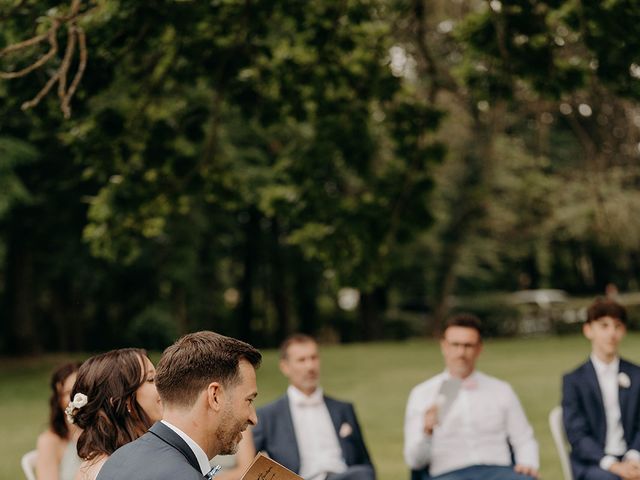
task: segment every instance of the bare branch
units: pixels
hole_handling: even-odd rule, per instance
[[[60,27],[64,25],[67,30],[67,41],[64,55],[55,72],[34,98],[23,103],[21,107],[24,110],[34,107],[49,93],[56,82],[58,82],[57,94],[60,101],[60,107],[66,119],[71,115],[70,102],[76,91],[86,69],[88,56],[85,33],[78,25],[78,20],[93,11],[96,7],[81,12],[82,0],[71,0],[68,14],[54,18],[51,28],[46,32],[24,41],[11,45],[0,51],[0,57],[38,44],[48,39],[51,47],[47,53],[22,70],[11,72],[0,72],[0,79],[11,79],[23,77],[44,65],[57,55],[58,49],[57,34]],[[78,51],[78,69],[70,85],[67,85],[68,75],[75,56]]]
[[[11,45],[0,50],[0,57],[12,52],[20,50],[27,47],[35,45],[47,39],[50,35],[51,30],[48,31],[42,34],[29,39],[19,43]]]
[[[75,49],[76,43],[76,34],[74,25],[69,25],[67,32],[67,43],[64,56],[61,64],[59,68],[58,95],[61,101],[63,100],[65,95],[67,74],[69,70]]]
[[[52,87],[58,79],[60,75],[59,69],[49,80],[45,86],[41,90],[32,100],[25,102],[21,105],[21,110],[26,110],[35,106],[39,103],[46,94],[50,91]]]
[[[84,32],[80,27],[76,27],[77,37],[78,35],[79,51],[80,56],[78,69],[74,78],[62,102],[61,107],[65,118],[69,118],[71,114],[70,105],[70,101],[78,87],[87,65],[88,53],[86,46],[86,36]]]
[[[47,33],[21,43],[7,47],[7,48],[0,52],[0,57],[11,51],[16,51],[41,42],[45,38],[49,39],[50,48],[49,51],[32,64],[19,71],[13,72],[0,72],[0,79],[11,79],[25,76],[43,65],[56,55],[58,49],[58,45],[56,35],[59,24],[55,21],[54,24]],[[39,41],[32,41],[36,39]]]

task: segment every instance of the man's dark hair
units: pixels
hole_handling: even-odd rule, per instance
[[[482,337],[482,325],[480,319],[476,316],[472,314],[466,313],[463,313],[452,316],[446,320],[443,330],[443,335],[449,327],[455,327],[453,326],[469,328],[473,329],[477,331],[481,339]]]
[[[239,368],[239,361],[243,359],[249,362],[254,368],[258,368],[262,359],[260,352],[252,346],[245,342],[209,331],[201,331],[185,335],[164,351],[156,369],[156,387],[163,402],[173,405],[188,407],[193,406],[199,394],[212,382],[218,382],[225,386],[231,386],[240,381]]]
[[[587,315],[586,324],[604,317],[611,317],[617,319],[625,325],[627,325],[627,313],[624,307],[611,299],[603,298],[597,298],[589,307],[587,310]]]
[[[280,359],[285,360],[288,355],[288,350],[289,346],[293,344],[310,343],[318,343],[315,339],[309,335],[302,333],[295,333],[288,336],[281,344],[279,349],[280,355]]]

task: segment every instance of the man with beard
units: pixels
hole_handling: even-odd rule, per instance
[[[259,421],[257,426],[252,429],[255,450],[267,452],[269,456],[307,480],[374,480],[375,474],[352,404],[344,402],[325,396],[319,384],[320,362],[317,343],[312,337],[295,333],[284,341],[280,349],[280,370],[290,382],[287,393],[278,400],[259,409],[257,413]],[[248,437],[240,448],[252,448]]]
[[[155,381],[157,389],[163,403],[163,419],[152,426],[146,434],[116,451],[104,465],[97,480],[191,480],[200,480],[212,470],[208,460],[219,454],[235,454],[243,432],[249,426],[258,423],[253,401],[257,395],[256,376],[255,370],[261,362],[261,354],[249,344],[208,331],[202,331],[183,336],[165,350],[157,366]]]

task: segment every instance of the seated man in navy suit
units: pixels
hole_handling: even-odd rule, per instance
[[[562,404],[564,425],[571,448],[571,463],[575,480],[595,480],[640,479],[640,367],[621,359],[618,354],[618,347],[626,331],[627,314],[624,307],[611,300],[598,299],[589,307],[583,333],[591,342],[592,350],[589,360],[563,378]]]
[[[446,323],[440,345],[445,364],[445,371],[419,384],[411,392],[406,407],[404,434],[404,455],[406,463],[413,471],[429,469],[432,480],[532,480],[538,476],[538,446],[531,426],[514,391],[508,383],[475,370],[475,364],[482,351],[481,323],[478,318],[469,314],[460,314],[449,319]]]
[[[375,480],[375,473],[352,405],[326,396],[319,385],[320,361],[317,342],[307,335],[295,334],[284,340],[280,350],[280,370],[288,379],[290,384],[285,395],[257,411],[258,423],[252,430],[255,450],[266,452],[272,458],[307,480]]]

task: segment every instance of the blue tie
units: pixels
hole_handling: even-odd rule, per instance
[[[206,474],[203,476],[208,480],[210,480],[223,468],[219,465],[217,465],[214,467]]]

